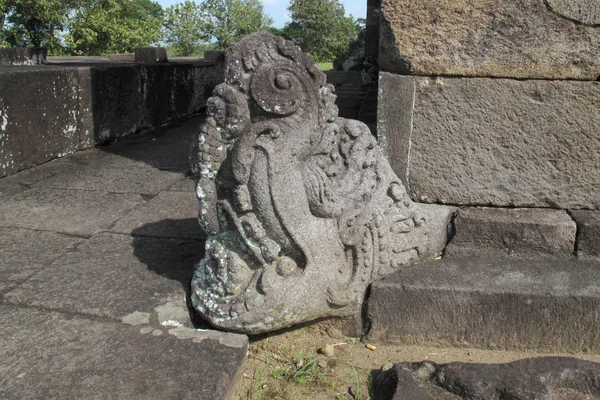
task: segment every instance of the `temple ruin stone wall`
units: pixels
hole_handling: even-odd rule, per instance
[[[488,0],[476,2],[464,0],[450,2],[394,0],[382,0],[380,16],[380,81],[378,115],[379,140],[397,173],[403,180],[415,201],[461,205],[482,205],[508,207],[545,207],[569,209],[600,209],[600,37],[600,10],[595,2],[583,0],[510,0],[499,2]]]

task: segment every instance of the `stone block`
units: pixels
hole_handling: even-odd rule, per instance
[[[178,399],[225,400],[246,355],[248,342],[245,336],[213,331],[200,331],[183,327],[165,327],[155,323],[145,323],[135,326],[28,308],[0,306],[0,399],[27,399],[58,398],[67,400],[89,398],[124,399]]]
[[[370,326],[368,341],[410,344],[426,344],[476,347],[496,349],[535,349],[556,352],[600,352],[600,318],[598,311],[600,304],[600,263],[546,258],[540,260],[509,257],[488,256],[483,252],[477,256],[444,259],[406,269],[395,275],[373,283],[368,301],[367,319]]]
[[[32,275],[46,267],[54,261],[73,249],[86,239],[50,232],[44,232],[25,229],[0,227],[0,294],[15,287]]]
[[[121,54],[111,54],[107,55],[108,59],[113,62],[131,62],[135,61],[135,53],[125,53]]]
[[[203,240],[207,235],[202,231],[198,222],[198,201],[193,190],[186,192],[170,191],[161,193],[157,196],[119,220],[110,231],[114,232],[145,236],[169,238],[177,238]]]
[[[46,64],[47,54],[47,48],[34,48],[18,47],[16,48],[0,48],[0,65],[41,65]]]
[[[583,210],[578,210],[574,211],[571,211],[571,215],[576,222],[578,230],[577,239],[577,246],[576,250],[578,257],[585,258],[600,258],[600,212],[587,211]]]
[[[399,177],[409,176],[408,192],[415,201],[468,205],[511,207],[546,207],[566,209],[600,209],[600,173],[600,139],[597,128],[600,124],[600,82],[554,81],[468,78],[448,78],[406,77],[382,74],[378,132],[386,132],[391,163]],[[412,116],[412,131],[405,115],[409,112],[412,94],[410,80],[415,79],[414,106]],[[402,117],[393,118],[395,113]]]
[[[203,57],[204,61],[211,62],[224,62],[225,60],[225,52],[220,50],[206,50]]]
[[[574,254],[577,226],[565,210],[531,209],[466,208],[460,210],[454,221],[454,235],[446,250],[446,254],[455,254],[466,253],[475,254],[481,251],[492,251],[497,250],[511,254],[543,254],[558,257],[570,257]]]
[[[54,68],[42,69],[31,67],[15,67],[7,70],[0,70],[0,177],[46,162],[54,158],[63,156],[91,146],[93,134],[92,111],[83,99],[90,96],[89,87],[89,68]]]
[[[138,63],[151,63],[168,62],[168,59],[166,49],[161,47],[140,47],[135,49],[134,57],[134,61]]]
[[[143,198],[139,194],[131,193],[111,193],[99,191],[43,188],[35,188],[14,195],[3,197],[0,209],[0,226],[7,227],[17,227],[66,233],[82,236],[89,236],[106,229],[113,224],[116,220],[144,202]]]
[[[426,400],[466,398],[473,399],[501,399],[505,398],[570,400],[591,399],[600,395],[600,383],[597,378],[600,373],[600,363],[593,362],[576,358],[552,356],[548,357],[528,358],[502,364],[490,364],[455,362],[447,364],[439,364],[429,361],[414,363],[399,363],[387,372],[382,372],[383,378],[378,375],[374,387],[375,398],[397,400]],[[459,392],[468,396],[458,396]]]
[[[463,0],[441,3],[435,0],[414,1],[406,0],[382,0],[382,9],[379,65],[383,71],[412,75],[437,75],[596,80],[600,75],[600,31],[598,27],[599,6],[594,0],[509,0],[505,1],[485,0],[476,2]]]
[[[135,237],[119,234],[103,233],[94,236],[74,251],[55,261],[52,265],[30,278],[20,286],[5,294],[4,301],[11,304],[25,305],[108,318],[118,321],[135,313],[144,313],[150,315],[152,320],[158,320],[159,311],[166,307],[174,307],[182,310],[178,323],[191,326],[191,321],[185,305],[185,300],[194,266],[204,253],[204,243],[197,241],[141,237]]]
[[[377,112],[377,134],[378,142],[393,168],[405,186],[409,189],[408,174],[410,142],[413,126],[413,113],[415,89],[415,78],[406,76],[401,76],[380,72],[379,79],[378,107]]]

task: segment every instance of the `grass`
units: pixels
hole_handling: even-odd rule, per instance
[[[328,71],[333,70],[333,62],[324,62],[322,63],[317,63],[318,67],[321,71]]]

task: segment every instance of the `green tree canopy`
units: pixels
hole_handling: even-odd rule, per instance
[[[65,28],[70,10],[79,5],[81,0],[0,0],[0,28],[2,28],[2,41],[8,46],[30,46],[37,47],[44,46],[52,50],[61,47],[59,35]]]
[[[207,42],[211,37],[206,31],[206,22],[201,5],[195,3],[194,1],[186,0],[185,2],[179,3],[169,7],[165,10],[164,31],[164,40],[174,51],[177,56],[191,56],[198,50],[203,42]]]
[[[87,4],[75,11],[70,20],[70,32],[66,37],[66,41],[72,54],[89,55],[101,55],[111,53],[125,53],[134,51],[136,47],[144,47],[159,41],[161,37],[161,30],[163,19],[163,9],[159,4],[150,0],[87,0]]]
[[[265,14],[263,8],[262,3],[258,0],[205,0],[202,5],[205,21],[204,27],[208,35],[216,40],[218,49],[226,49],[234,41],[244,36],[268,27],[273,23],[272,19]]]
[[[285,36],[301,47],[303,51],[311,53],[316,60],[322,62],[331,61],[348,50],[349,45],[357,37],[357,26],[352,17],[346,17],[343,5],[337,0],[292,0],[288,9],[292,21],[285,26],[284,30]]]

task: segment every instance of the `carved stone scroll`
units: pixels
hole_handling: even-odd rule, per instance
[[[451,212],[448,208],[416,205],[408,196],[404,187],[383,156],[367,126],[358,121],[338,118],[334,89],[309,55],[290,42],[265,31],[246,36],[227,51],[225,81],[217,87],[208,102],[206,122],[202,125],[192,157],[193,170],[198,179],[197,194],[200,205],[199,223],[207,234],[205,258],[198,264],[192,282],[192,304],[211,324],[224,329],[248,333],[260,333],[323,317],[352,315],[360,309],[367,286],[375,279],[417,260],[438,255],[445,245],[447,224]]]

